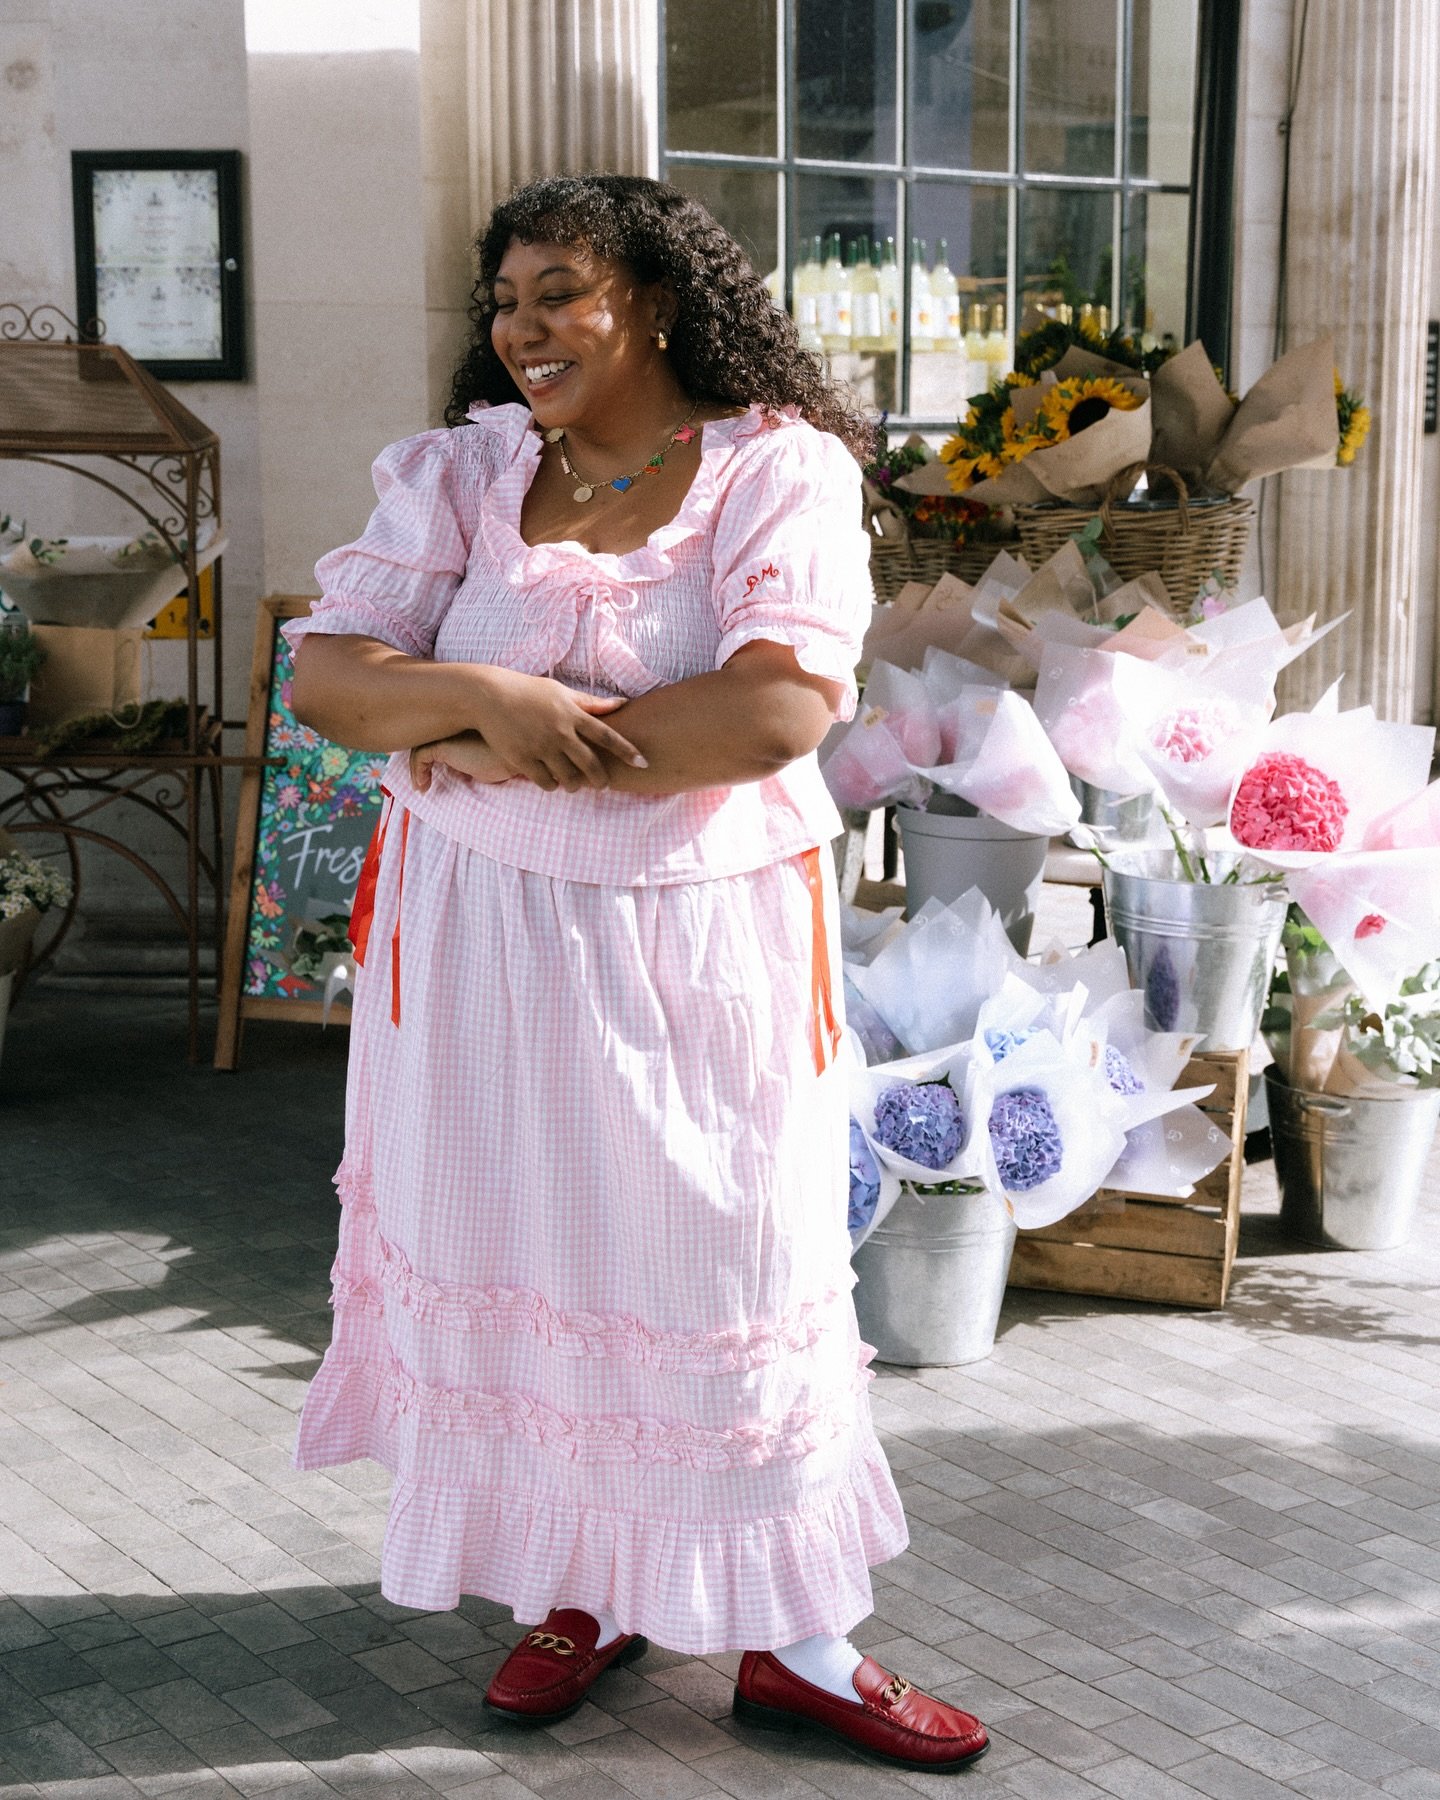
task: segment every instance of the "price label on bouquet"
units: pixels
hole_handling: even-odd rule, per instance
[[[291,706],[292,653],[279,628],[285,620],[306,615],[312,602],[306,597],[277,596],[261,601],[257,624],[245,753],[257,765],[246,770],[242,781],[222,983],[216,1066],[234,1068],[244,1019],[279,1018],[349,1023],[347,999],[353,968],[347,931],[349,914],[369,838],[380,813],[385,755],[347,750],[296,721]]]

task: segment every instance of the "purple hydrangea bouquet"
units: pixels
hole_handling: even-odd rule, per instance
[[[1117,1183],[1181,1197],[1228,1152],[1228,1141],[1194,1105],[1209,1089],[1175,1089],[1194,1037],[1153,1032],[1144,1021],[1144,996],[1130,989],[1124,956],[1112,943],[1027,963],[1014,952],[992,908],[973,890],[948,908],[931,901],[912,922],[874,935],[857,951],[853,924],[846,973],[870,1013],[908,1055],[866,1061],[862,1041],[851,1033],[851,1232],[857,1247],[882,1220],[904,1186],[923,1199],[927,1192],[989,1191],[1023,1229],[1053,1223],[1087,1202],[1100,1187]]]

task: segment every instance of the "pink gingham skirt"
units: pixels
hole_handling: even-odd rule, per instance
[[[870,1421],[845,1229],[847,1114],[842,1071],[815,1072],[812,902],[801,857],[721,880],[621,888],[557,880],[493,860],[414,819],[387,834],[353,1020],[333,1342],[306,1398],[296,1457],[305,1469],[371,1456],[394,1474],[381,1586],[392,1602],[440,1611],[477,1592],[534,1621],[558,1603],[611,1611],[625,1629],[690,1654],[763,1647],[850,1629],[872,1610],[869,1568],[906,1547],[903,1511]]]

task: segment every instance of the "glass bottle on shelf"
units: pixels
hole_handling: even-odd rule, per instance
[[[898,350],[900,339],[900,312],[902,288],[894,236],[886,236],[879,260],[878,277],[881,311],[881,349],[892,353]]]
[[[1009,369],[1011,359],[1004,302],[995,302],[991,308],[990,317],[990,326],[985,342],[988,371],[988,385],[994,385]]]
[[[820,291],[823,278],[821,262],[821,238],[816,235],[805,240],[793,280],[793,312],[802,348],[817,353],[823,350],[820,328]]]
[[[910,346],[912,353],[925,353],[933,350],[933,304],[927,260],[927,247],[923,238],[912,237],[910,275]]]
[[[977,301],[970,304],[967,317],[967,327],[964,338],[965,372],[964,397],[968,399],[987,391],[990,382],[991,368],[987,348],[988,320],[985,306]]]
[[[873,354],[883,349],[883,320],[879,274],[872,259],[870,238],[862,235],[853,253],[852,282],[852,346],[855,351]]]
[[[936,261],[930,276],[933,312],[932,332],[935,349],[958,354],[964,347],[958,282],[948,263],[948,242],[942,238],[938,243]]]
[[[824,352],[832,355],[849,350],[853,341],[850,273],[841,259],[841,242],[839,233],[830,233],[822,273],[822,285],[820,297],[820,332]]]

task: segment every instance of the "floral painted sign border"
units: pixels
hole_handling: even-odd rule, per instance
[[[314,974],[314,936],[338,915],[348,915],[364,853],[380,811],[385,755],[347,750],[296,721],[291,707],[292,653],[279,628],[285,620],[305,615],[311,602],[305,597],[275,596],[260,602],[246,742],[247,767],[242,780],[222,982],[216,1066],[232,1069],[237,1063],[242,1020],[259,1017],[348,1021],[348,1008],[324,1005],[324,982]]]

